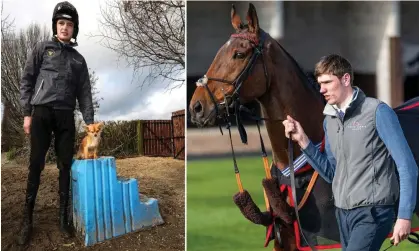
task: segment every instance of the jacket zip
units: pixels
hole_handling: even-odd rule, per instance
[[[347,193],[347,187],[348,173],[348,169],[347,160],[344,147],[344,142],[343,144],[344,138],[344,122],[342,122],[342,133],[341,137],[342,147],[342,152],[344,159],[345,174],[344,191],[346,195]],[[346,197],[345,202],[347,208],[349,208],[348,197]]]
[[[338,128],[339,146],[340,150],[344,160],[344,166],[345,178],[343,182],[343,188],[342,190],[346,195],[348,174],[347,165],[347,161],[345,153],[344,145],[343,140],[344,142],[343,136],[344,138],[344,119],[341,120],[338,116],[339,130]],[[345,199],[346,208],[349,208],[347,199]]]
[[[345,194],[348,194],[348,189],[347,185],[348,177],[348,165],[346,156],[346,152],[344,146],[345,146],[344,141],[344,135],[345,121],[344,119],[348,111],[348,109],[347,109],[344,114],[344,115],[342,119],[342,133],[341,137],[342,149],[342,153],[344,158],[345,176],[344,190]],[[346,196],[345,203],[346,204],[346,208],[349,208],[350,203],[348,203],[348,196]]]
[[[36,98],[38,96],[39,92],[42,88],[43,87],[44,79],[42,79],[40,86],[37,91],[33,99],[34,102]]]

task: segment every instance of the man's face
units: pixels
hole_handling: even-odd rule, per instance
[[[73,35],[74,25],[75,24],[71,21],[64,19],[59,19],[57,22],[57,37],[62,41],[69,42]]]
[[[345,90],[349,85],[350,87],[350,74],[345,74],[340,80],[337,76],[330,74],[321,74],[317,79],[317,81],[320,85],[320,91],[324,96],[328,104],[333,105],[342,103],[345,99]]]

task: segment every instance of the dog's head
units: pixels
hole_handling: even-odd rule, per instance
[[[104,126],[104,123],[102,122],[98,122],[100,123],[89,124],[91,125],[86,125],[85,128],[87,134],[92,137],[100,137],[101,134]]]

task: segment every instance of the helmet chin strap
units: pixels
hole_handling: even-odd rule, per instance
[[[54,36],[57,40],[63,44],[72,46],[76,46],[77,44],[77,43],[76,39],[72,38],[71,37],[69,41],[64,41],[60,39],[59,39],[57,34],[54,35]]]

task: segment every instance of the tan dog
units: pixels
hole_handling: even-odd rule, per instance
[[[98,157],[97,152],[98,154],[98,148],[100,143],[101,135],[103,128],[104,124],[105,123],[101,122],[100,123],[90,124],[91,125],[86,125],[85,128],[87,134],[83,139],[80,145],[79,150],[76,157],[78,159],[97,159]]]

